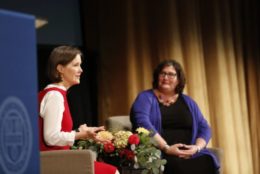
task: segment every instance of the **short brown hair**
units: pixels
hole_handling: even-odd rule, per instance
[[[57,82],[56,83],[61,81],[61,77],[58,71],[57,72],[57,67],[59,64],[64,66],[71,62],[78,54],[82,57],[82,52],[77,48],[73,46],[60,46],[55,48],[54,48],[49,57],[47,65],[47,73],[49,80],[53,83]]]
[[[177,61],[173,60],[166,60],[162,62],[155,68],[155,69],[153,73],[153,89],[157,89],[158,87],[158,81],[159,75],[164,67],[171,66],[173,66],[175,68],[177,75],[178,81],[179,79],[179,83],[176,87],[175,92],[179,94],[180,93],[182,93],[186,83],[186,81],[185,77],[184,72],[181,66]]]

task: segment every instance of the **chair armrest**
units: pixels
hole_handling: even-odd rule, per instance
[[[114,131],[124,130],[131,131],[132,127],[130,120],[130,117],[127,115],[124,115],[120,116],[112,116],[108,118],[107,119],[105,125],[106,123],[106,128],[111,131],[113,132]]]
[[[220,163],[220,169],[219,170],[220,174],[224,173],[223,172],[223,166],[222,168],[223,160],[223,149],[215,147],[208,147],[210,148],[206,148],[210,151],[216,156]]]
[[[214,147],[208,147],[207,149],[213,153],[221,163],[223,156],[223,149]]]
[[[69,174],[73,173],[82,174],[94,174],[94,161],[96,158],[96,156],[94,152],[90,150],[55,150],[51,151],[44,151],[40,152],[40,164],[41,164],[40,168],[41,174],[58,174],[56,173]]]

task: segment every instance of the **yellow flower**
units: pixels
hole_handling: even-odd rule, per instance
[[[97,133],[97,138],[104,141],[112,141],[113,137],[114,138],[111,132],[107,131],[101,131]]]
[[[128,131],[119,131],[115,133],[114,136],[114,144],[116,148],[125,148],[128,144],[128,139],[131,134],[132,136],[132,132]]]
[[[148,130],[142,127],[140,127],[135,130],[139,133],[137,134],[141,134],[141,133],[145,135],[149,135],[150,133]]]

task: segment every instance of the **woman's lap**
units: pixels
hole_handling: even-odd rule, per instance
[[[165,167],[165,171],[164,174],[192,174],[196,173],[205,174],[215,174],[215,169],[213,161],[211,157],[207,155],[204,155],[199,157],[190,159],[184,159],[172,156],[168,156],[166,157],[167,163]]]

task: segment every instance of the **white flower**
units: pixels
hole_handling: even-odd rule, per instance
[[[139,162],[138,161],[138,159],[136,155],[134,158],[135,163]]]
[[[142,127],[140,127],[135,130],[139,133],[137,134],[143,133],[145,135],[149,135],[150,133],[148,130]]]
[[[134,144],[131,145],[131,149],[133,152],[136,148],[136,145]]]
[[[135,163],[134,166],[135,169],[138,169],[139,168],[139,164],[137,163]]]
[[[165,168],[164,165],[161,165],[160,167],[161,171],[164,171]]]
[[[98,132],[96,137],[101,140],[106,141],[111,141],[113,138],[113,136],[111,132],[107,131],[102,131]]]
[[[114,136],[114,144],[116,148],[124,148],[126,147],[128,143],[128,139],[131,134],[132,136],[132,132],[128,131],[119,131],[115,133]]]

